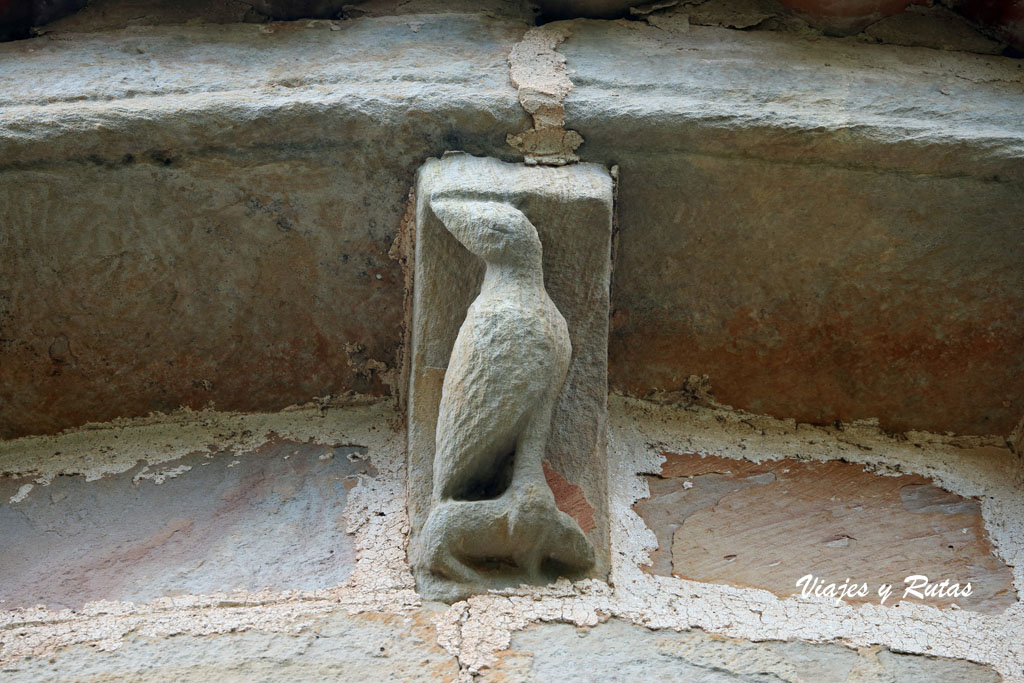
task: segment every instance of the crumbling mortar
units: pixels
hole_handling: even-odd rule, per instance
[[[213,442],[215,450],[251,451],[274,436],[331,445],[342,443],[368,444],[367,456],[379,473],[373,478],[359,477],[345,505],[346,532],[354,536],[357,563],[347,581],[340,586],[314,591],[256,591],[168,597],[141,604],[113,601],[94,601],[77,610],[49,610],[44,606],[0,612],[0,664],[24,657],[44,657],[72,644],[93,643],[100,651],[118,649],[131,633],[154,637],[182,634],[211,635],[254,629],[285,633],[302,631],[318,616],[342,609],[353,615],[364,612],[408,613],[421,605],[405,557],[409,525],[405,504],[404,441],[392,400],[325,412],[315,403],[268,416],[182,411],[175,414],[97,425],[51,437],[27,438],[1,444],[0,461],[5,469],[23,472],[35,469],[51,475],[71,469],[91,480],[130,469],[147,443],[163,443],[173,436],[166,452],[146,459],[152,464],[172,461]],[[54,442],[90,455],[86,459],[51,457]],[[112,460],[94,458],[110,442],[118,444],[105,450]]]
[[[518,590],[514,595],[484,594],[456,604],[437,619],[438,635],[456,633],[438,641],[459,659],[466,680],[497,662],[496,653],[510,646],[512,632],[536,623],[557,621],[591,627],[614,616],[648,628],[682,631],[694,628],[751,641],[798,640],[822,643],[835,641],[853,649],[882,645],[898,652],[956,658],[992,665],[1009,681],[1024,681],[1024,653],[1006,645],[1024,626],[1024,610],[1020,602],[998,616],[912,605],[898,607],[833,605],[827,599],[790,597],[783,600],[763,590],[702,583],[642,573],[640,565],[649,562],[647,553],[658,546],[653,533],[632,509],[634,502],[650,494],[642,472],[660,471],[664,448],[760,461],[800,455],[812,460],[834,460],[836,447],[843,449],[835,428],[812,428],[811,434],[779,444],[779,434],[793,436],[801,429],[795,423],[710,409],[684,410],[658,407],[617,396],[610,404],[609,443],[611,481],[619,484],[613,488],[612,586],[594,581]],[[947,488],[969,496],[987,492],[1005,505],[982,505],[987,525],[996,519],[1023,519],[1022,502],[1014,500],[1013,491],[1001,490],[1000,472],[977,472],[965,480],[957,461],[969,451],[992,448],[996,440],[983,438],[950,439],[928,434],[930,462],[870,424],[846,426],[872,449],[843,452],[846,459],[866,465],[889,466],[935,478]],[[1016,556],[1024,544],[1024,530],[992,525],[988,527],[996,546]],[[761,448],[739,448],[737,426],[763,431],[777,440]],[[727,426],[718,435],[719,444],[696,445],[702,423]],[[1020,592],[1022,567],[1016,563],[1015,578]],[[926,436],[914,433],[919,442]]]
[[[920,606],[833,605],[826,599],[779,598],[764,590],[739,588],[645,574],[641,568],[658,542],[631,506],[650,494],[644,474],[660,472],[664,451],[710,454],[756,462],[796,457],[824,461],[841,458],[887,474],[911,472],[932,478],[950,491],[981,498],[985,522],[994,544],[1012,565],[1019,593],[1024,585],[1024,504],[1014,481],[1021,467],[1000,438],[950,437],[914,432],[896,438],[867,423],[821,427],[719,409],[666,407],[613,395],[609,403],[609,469],[613,567],[610,584],[594,580],[478,595],[453,605],[435,619],[438,643],[457,659],[463,681],[495,664],[498,652],[509,647],[513,633],[534,624],[562,622],[590,628],[614,617],[648,628],[681,631],[695,628],[748,641],[785,640],[840,643],[854,649],[882,645],[894,651],[965,659],[993,666],[1010,681],[1024,681],[1024,651],[1016,640],[1024,625],[1024,606],[1019,602],[998,616]],[[143,458],[154,466],[206,447],[249,449],[275,434],[285,438],[366,445],[379,477],[361,482],[352,490],[345,513],[359,553],[356,569],[345,585],[321,591],[287,591],[165,598],[144,604],[96,602],[77,612],[39,608],[0,613],[0,660],[51,653],[70,644],[92,642],[102,651],[119,647],[130,632],[157,637],[176,633],[217,634],[250,629],[291,633],[307,627],[316,617],[336,610],[408,613],[420,605],[404,555],[409,523],[405,513],[404,438],[392,400],[349,408],[309,405],[274,415],[235,415],[203,411],[122,421],[56,436],[7,442],[0,447],[0,468],[46,477],[68,469],[95,477],[133,467],[144,444],[163,443],[174,432],[166,454]],[[87,452],[93,462],[52,454],[56,444],[70,453]],[[117,443],[112,465],[95,456],[111,454],[110,443]]]
[[[508,56],[511,82],[517,87],[520,104],[531,116],[534,124],[532,129],[507,136],[507,143],[522,153],[527,165],[565,165],[580,161],[575,151],[584,141],[577,131],[565,129],[564,100],[573,86],[567,74],[564,57],[557,52],[557,46],[571,36],[571,22],[553,22],[527,30],[520,42],[514,45]]]

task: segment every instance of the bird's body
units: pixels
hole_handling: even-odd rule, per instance
[[[503,203],[471,200],[443,199],[430,202],[435,214],[461,243],[486,262],[486,270],[480,293],[470,306],[454,343],[443,383],[435,439],[432,509],[412,549],[413,564],[426,570],[452,600],[476,588],[544,582],[559,575],[579,575],[594,564],[594,550],[575,521],[557,508],[542,465],[551,429],[552,414],[568,373],[572,350],[567,323],[544,289],[541,244],[535,228],[521,211]]]
[[[504,458],[510,456],[519,463],[519,472],[530,462],[539,473],[543,452],[525,452],[517,447],[521,435],[529,428],[537,429],[536,418],[550,417],[550,411],[564,382],[571,354],[571,346],[566,322],[541,286],[534,288],[517,287],[511,297],[504,282],[487,283],[469,309],[454,346],[444,381],[436,435],[434,490],[440,499],[484,498],[481,489],[494,488],[487,483],[500,474]]]

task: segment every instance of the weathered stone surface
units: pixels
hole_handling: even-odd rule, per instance
[[[408,615],[371,614],[349,615],[342,611],[307,621],[308,626],[296,635],[250,631],[209,636],[179,635],[173,638],[154,638],[134,634],[115,652],[97,652],[93,646],[75,646],[52,656],[5,663],[1,671],[5,681],[74,680],[133,681],[186,681],[321,680],[328,679],[353,680],[456,681],[459,669],[457,661],[435,643],[430,607]]]
[[[451,599],[488,587],[544,582],[534,566],[523,566],[522,553],[538,553],[537,561],[557,560],[555,573],[607,572],[607,519],[605,485],[604,428],[606,408],[607,301],[610,269],[612,181],[606,170],[589,164],[560,169],[506,164],[495,160],[455,154],[427,162],[418,174],[409,405],[410,510],[413,525],[412,560],[418,571],[419,589],[433,599]],[[574,519],[558,510],[542,468],[544,460],[570,483],[578,486],[597,514],[588,538],[597,550],[597,564]],[[496,210],[503,217],[511,211],[528,218],[491,238],[474,233]],[[436,552],[455,554],[460,567],[487,559],[495,570],[462,576],[451,563],[435,559]],[[510,259],[529,260],[529,281],[503,278],[501,266]],[[532,224],[539,237],[521,244],[509,235]],[[481,272],[482,262],[462,244],[468,244],[488,260],[486,274]]]
[[[75,472],[102,488],[110,475],[131,471],[141,452],[152,457],[151,473],[159,475],[195,451],[252,451],[274,434],[295,443],[362,445],[377,472],[346,492],[345,514],[359,558],[346,583],[328,589],[199,596],[182,594],[145,603],[94,603],[74,612],[39,609],[0,611],[0,668],[21,680],[87,680],[105,675],[128,680],[161,679],[164,661],[171,669],[164,678],[199,679],[198,664],[229,680],[274,679],[277,666],[286,678],[364,678],[344,663],[353,661],[375,679],[393,675],[402,680],[419,675],[408,663],[426,659],[430,677],[446,677],[451,668],[435,668],[435,639],[463,668],[462,677],[497,665],[493,678],[530,679],[530,671],[556,670],[560,662],[615,678],[646,665],[664,673],[653,678],[677,678],[665,661],[686,672],[693,663],[714,673],[771,671],[785,680],[827,680],[828,671],[844,671],[852,650],[829,646],[776,642],[785,650],[765,652],[766,641],[833,641],[863,648],[843,680],[989,680],[992,666],[1011,681],[1024,669],[1024,615],[1019,604],[999,615],[907,603],[896,609],[777,597],[767,591],[651,575],[639,569],[656,538],[628,508],[649,492],[643,473],[660,471],[664,451],[719,453],[736,461],[782,457],[827,461],[840,457],[857,465],[926,476],[982,507],[993,542],[1013,566],[1019,586],[1024,573],[1024,500],[1020,495],[1022,463],[1000,440],[915,433],[904,441],[867,424],[819,427],[722,410],[661,406],[622,397],[611,397],[609,411],[613,584],[591,581],[518,589],[510,595],[479,595],[446,608],[419,611],[405,552],[409,524],[405,511],[405,423],[391,400],[356,408],[319,404],[272,414],[181,413],[100,425],[55,437],[36,437],[0,444],[0,470],[30,474],[35,485],[17,506],[54,490],[34,481]],[[618,631],[603,625],[579,638],[571,627],[515,634],[533,624],[597,625],[612,617],[638,625]],[[363,619],[385,619],[378,643],[360,638]],[[672,641],[653,651],[627,633],[645,626],[660,629],[649,633],[654,642]],[[699,629],[719,635],[694,639],[674,641],[676,629]],[[898,652],[960,658],[960,662],[891,654]],[[337,610],[377,611],[351,620]],[[281,543],[300,548],[306,537],[292,536]],[[384,645],[388,657],[362,659]],[[259,534],[265,514],[247,522]],[[87,485],[74,489],[88,506]],[[919,497],[912,503],[921,515],[927,501]],[[317,619],[332,614],[326,627]]]
[[[48,33],[108,31],[122,29],[135,30],[139,27],[174,24],[193,24],[268,23],[280,19],[323,22],[321,28],[339,30],[338,22],[371,17],[383,17],[416,14],[484,14],[516,19],[533,24],[536,8],[527,0],[354,0],[348,3],[332,0],[178,0],[172,3],[155,0],[91,0],[81,11],[42,27],[41,32]],[[274,30],[287,28],[279,24],[267,29]]]
[[[866,28],[864,34],[882,43],[925,47],[948,50],[960,50],[988,54],[1002,54],[1005,45],[980,33],[963,17],[941,7],[934,7],[927,10],[915,11],[918,7],[913,7],[909,11],[889,17]]]
[[[267,22],[268,16],[257,11],[251,1],[242,2],[234,0],[179,0],[173,3],[150,0],[90,0],[74,13],[63,17],[53,17],[35,30],[40,34],[50,33],[106,31],[125,29],[135,30],[140,26],[212,23],[225,24],[240,22]]]
[[[791,9],[799,16],[815,26],[834,33],[845,34],[855,33],[869,25],[890,16],[904,12],[910,6],[916,4],[928,4],[928,0],[844,0],[838,3],[831,0],[778,0],[781,4]]]
[[[774,30],[791,30],[803,33],[813,33],[805,23],[793,17],[775,0],[705,0],[694,2],[686,2],[673,4],[653,3],[630,9],[631,14],[664,31],[687,32],[690,25],[715,26],[748,30],[756,30],[770,27]]]
[[[911,683],[924,680],[947,683],[963,681],[998,681],[1002,678],[989,667],[964,661],[893,653],[883,648],[868,648],[858,651],[835,644],[816,644],[800,642],[751,642],[706,634],[699,630],[683,632],[649,630],[616,619],[590,629],[581,629],[568,625],[538,625],[514,634],[511,649],[503,652],[500,663],[484,674],[483,680],[598,680],[602,681],[681,680],[714,683],[729,681],[812,681],[824,683],[884,682]]]
[[[452,587],[445,596],[454,598],[478,585],[545,584],[563,576],[582,576],[594,565],[594,549],[575,520],[558,508],[543,466],[552,431],[553,412],[563,390],[573,351],[566,320],[545,291],[541,244],[535,225],[510,202],[476,199],[473,194],[433,193],[429,180],[416,188],[429,196],[428,208],[458,242],[486,265],[479,293],[469,306],[454,343],[445,372],[436,426],[430,513],[409,553],[414,566],[430,576],[422,576],[422,591],[435,597],[441,582]],[[430,302],[417,298],[413,316],[430,316]],[[431,237],[426,229],[416,230],[421,242]],[[494,173],[497,188],[503,188],[501,173]],[[495,169],[479,160],[484,174]]]
[[[783,597],[800,594],[799,579],[809,573],[827,583],[841,584],[846,580],[869,585],[868,595],[849,597],[846,602],[879,604],[878,588],[884,583],[894,586],[893,597],[884,604],[891,607],[901,601],[907,576],[926,575],[932,582],[971,583],[970,596],[927,597],[917,601],[944,609],[955,603],[962,609],[998,614],[1018,601],[1010,568],[995,554],[977,501],[947,492],[919,475],[885,476],[865,471],[863,466],[838,461],[823,463],[785,459],[762,463],[693,454],[668,453],[660,475],[648,478],[651,495],[634,507],[658,538],[658,548],[651,553],[651,573],[702,581],[763,588]]]
[[[8,663],[3,668],[4,679],[13,682],[47,680],[188,681],[273,679],[310,680],[332,677],[381,680],[454,681],[459,673],[458,661],[436,644],[432,618],[437,610],[429,606],[407,616],[369,614],[350,616],[339,611],[315,620],[299,634],[281,634],[250,631],[202,637],[180,635],[170,640],[133,635],[115,652],[99,652],[87,646],[72,647],[53,656]],[[989,667],[964,661],[893,653],[883,648],[850,649],[840,645],[797,642],[753,642],[714,636],[698,630],[684,632],[656,631],[614,620],[589,630],[562,624],[534,626],[513,635],[512,649],[503,651],[498,665],[481,673],[481,681],[580,680],[620,681],[662,679],[705,682],[762,680],[829,683],[878,682],[912,683],[925,680],[946,683],[1000,681],[1000,677]]]
[[[163,151],[108,164],[84,161],[59,168],[5,171],[0,189],[7,243],[0,285],[3,333],[0,396],[3,436],[52,431],[86,421],[215,404],[221,409],[277,408],[348,389],[374,395],[387,394],[400,343],[393,331],[401,325],[401,270],[388,255],[391,240],[386,222],[392,201],[376,184],[330,159],[335,153],[309,150],[238,159]],[[348,198],[335,195],[335,187],[347,187]],[[352,149],[347,161],[364,158]]]
[[[595,21],[574,23],[573,34],[559,48],[573,71],[574,87],[565,100],[567,124],[583,134],[582,159],[620,165],[617,211],[619,227],[610,351],[611,387],[635,395],[680,389],[691,375],[708,375],[716,399],[730,406],[816,423],[878,417],[885,428],[1008,434],[1024,412],[1024,249],[1019,218],[1024,207],[1024,138],[1018,111],[1022,103],[1017,60],[860,46],[789,40],[768,32],[744,36],[696,27],[686,34]],[[967,127],[954,111],[964,102],[992,109],[986,124]],[[991,79],[966,75],[969,64],[989,71]],[[953,152],[961,143],[978,150],[978,155]],[[609,67],[610,63],[629,63],[628,75]],[[779,78],[778,64],[791,64]]]
[[[524,22],[451,14],[288,24],[138,28],[112,35],[55,34],[0,46],[0,243],[0,436],[50,432],[89,421],[212,402],[223,409],[274,409],[326,393],[388,393],[402,340],[401,268],[388,255],[417,166],[449,148],[514,160],[506,136],[531,128],[510,76],[507,56],[528,28]],[[1024,164],[1019,60],[700,28],[677,34],[634,23],[574,22],[571,37],[557,47],[573,87],[565,99],[566,130],[578,130],[587,141],[577,151],[585,160],[622,167],[610,375],[613,388],[638,395],[679,390],[690,375],[708,375],[717,400],[737,407],[816,422],[879,416],[887,428],[1007,434],[1024,414],[1019,220]]]
[[[365,449],[340,446],[336,448],[276,440],[253,452],[235,454],[200,454],[152,467],[144,463],[123,474],[90,481],[80,476],[59,477],[47,486],[21,487],[34,480],[0,477],[0,610],[45,605],[51,609],[80,608],[88,601],[107,600],[142,602],[169,595],[227,593],[237,590],[313,590],[342,584],[356,562],[351,537],[345,533],[344,509],[347,491],[376,470],[361,456]]]
[[[1018,50],[1024,51],[1024,4],[1009,2],[1002,2],[998,0],[957,0],[952,4],[959,11],[976,23],[986,28],[1000,38],[1007,41]]]
[[[46,42],[30,56],[21,43],[6,45],[3,103],[0,184],[0,363],[0,437],[53,432],[82,422],[213,404],[222,409],[275,409],[320,396],[351,391],[378,395],[390,393],[402,338],[402,272],[389,253],[417,164],[449,146],[505,148],[505,134],[525,117],[507,80],[506,54],[522,29],[514,23],[456,18],[425,20],[415,33],[404,20],[390,38],[357,21],[338,31],[284,27],[280,33],[262,34],[257,27],[193,29],[188,38],[156,29],[145,38],[75,38],[91,68],[89,103],[75,102],[82,83],[74,72],[60,72],[61,44]],[[53,68],[44,91],[17,92],[6,87],[23,79],[34,64]],[[482,96],[488,111],[453,111],[449,102]],[[293,81],[288,66],[305,51],[316,64]],[[320,57],[324,51],[342,50],[346,59],[329,68]],[[127,108],[103,105],[109,99],[126,102]],[[161,73],[155,81],[144,75],[152,67]],[[444,50],[445,61],[428,57]]]

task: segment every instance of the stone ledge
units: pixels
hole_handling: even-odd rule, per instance
[[[171,147],[179,151],[255,146],[353,142],[353,125],[366,125],[381,138],[366,142],[386,144],[388,129],[427,115],[436,126],[471,135],[474,128],[493,128],[491,146],[500,149],[509,130],[529,125],[508,77],[505,57],[527,27],[517,22],[469,15],[411,16],[334,23],[340,30],[330,30],[326,22],[295,22],[260,26],[245,24],[208,27],[150,27],[108,34],[63,34],[0,45],[0,59],[5,62],[0,91],[0,166],[95,156],[116,159],[127,153]],[[447,141],[447,147],[459,146],[458,139]]]
[[[0,436],[48,433],[87,422],[209,404],[229,410],[275,410],[319,395],[392,392],[402,343],[403,267],[392,250],[416,167],[450,149],[516,161],[506,137],[530,128],[505,60],[528,28],[518,21],[463,14],[253,25],[149,27],[111,33],[57,34],[0,46],[0,224],[11,247],[0,262]],[[695,27],[681,35],[633,22],[567,21],[570,36],[557,48],[567,59],[566,128],[583,134],[582,159],[620,168],[609,366],[612,389],[638,396],[678,394],[691,377],[706,375],[720,403],[817,424],[880,417],[884,428],[1006,435],[1024,414],[1024,333],[1020,225],[1024,156],[1022,60]]]
[[[898,170],[947,176],[968,175],[1019,181],[1024,179],[1024,120],[1017,114],[1024,103],[1024,60],[913,48],[851,44],[843,40],[695,27],[682,34],[628,22],[575,21],[571,37],[559,49],[567,57],[574,88],[565,101],[567,124],[580,131],[587,142],[580,153],[589,160],[606,162],[619,149],[658,153],[679,151],[877,170]]]
[[[0,46],[0,57],[8,61],[0,81],[0,157],[6,164],[89,155],[137,145],[192,147],[265,144],[272,132],[277,144],[345,139],[342,113],[376,116],[387,126],[416,111],[443,111],[495,118],[510,130],[528,127],[509,79],[505,57],[527,28],[517,21],[474,15],[411,15],[336,22],[299,22],[252,25],[141,27],[116,33],[56,34]],[[572,35],[559,50],[567,56],[574,87],[566,103],[567,124],[597,142],[617,133],[616,144],[625,149],[694,151],[857,167],[1017,180],[1024,178],[1024,122],[1015,113],[1024,101],[1024,60],[913,48],[853,44],[840,40],[696,27],[680,34],[631,22],[570,21]],[[300,112],[326,124],[315,133],[295,124]],[[133,135],[112,139],[120,125],[129,125]],[[493,153],[505,151],[496,138]]]

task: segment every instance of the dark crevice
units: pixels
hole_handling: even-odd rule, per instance
[[[581,578],[585,573],[577,567],[569,565],[556,559],[549,557],[541,560],[540,570],[543,575],[553,580],[562,577],[573,579]]]
[[[496,460],[494,469],[486,472],[479,472],[464,481],[453,492],[451,497],[455,500],[470,501],[491,500],[499,498],[509,487],[511,483],[515,459],[515,450]]]
[[[480,573],[504,573],[518,571],[521,567],[510,557],[481,557],[479,558],[469,558],[465,559],[465,564]]]

